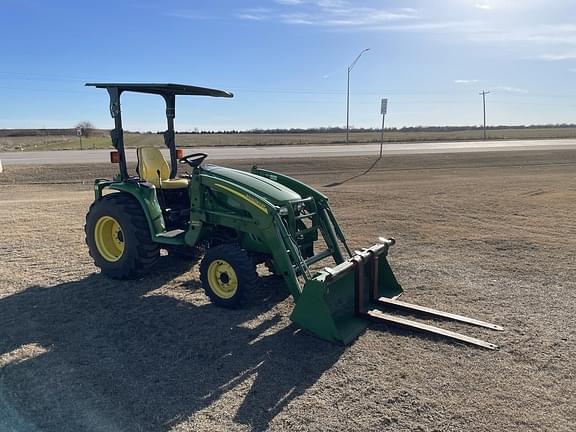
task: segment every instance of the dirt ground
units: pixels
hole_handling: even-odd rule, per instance
[[[505,326],[503,333],[446,323],[433,323],[500,344],[500,351],[488,351],[391,327],[372,325],[352,346],[342,347],[323,342],[297,329],[287,318],[293,304],[282,284],[268,283],[244,310],[228,311],[211,306],[198,286],[197,266],[180,264],[164,256],[153,275],[139,281],[117,282],[101,276],[90,260],[84,242],[84,216],[92,197],[91,178],[110,175],[110,164],[62,168],[10,167],[0,177],[0,431],[261,431],[265,430],[338,431],[576,431],[576,353],[574,312],[576,308],[576,152],[552,151],[548,152],[488,153],[388,157],[375,164],[368,157],[322,160],[259,161],[259,165],[294,175],[326,192],[353,246],[370,246],[379,235],[395,236],[399,243],[391,250],[390,261],[405,289],[405,300],[483,319]]]

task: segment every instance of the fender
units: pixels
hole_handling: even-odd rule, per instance
[[[156,235],[165,231],[165,223],[161,209],[156,194],[156,188],[152,184],[144,182],[129,181],[119,182],[101,179],[97,179],[94,184],[95,196],[96,201],[103,196],[104,189],[110,189],[130,194],[139,202],[145,215],[149,226],[152,240]]]

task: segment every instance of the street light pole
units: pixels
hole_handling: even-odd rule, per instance
[[[486,124],[486,95],[489,94],[490,94],[490,92],[482,91],[483,92],[479,93],[483,98],[483,139],[485,140],[487,139]]]
[[[349,122],[350,90],[350,73],[361,56],[366,52],[370,50],[370,48],[366,48],[359,53],[355,59],[348,68],[347,73],[347,112],[346,135],[346,143],[349,144]]]

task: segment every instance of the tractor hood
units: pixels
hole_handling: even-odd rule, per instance
[[[263,198],[275,205],[280,206],[284,205],[288,201],[298,200],[302,199],[300,195],[292,190],[281,184],[260,176],[246,172],[214,165],[207,164],[202,167],[205,172],[215,177],[218,177],[243,187],[255,193],[254,194]]]

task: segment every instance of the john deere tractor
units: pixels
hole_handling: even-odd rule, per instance
[[[110,160],[119,164],[119,173],[114,179],[97,179],[94,184],[95,200],[87,214],[85,229],[88,249],[96,265],[107,276],[120,279],[137,277],[153,270],[162,249],[181,254],[203,253],[200,264],[201,285],[214,305],[229,308],[241,306],[248,292],[258,284],[257,264],[265,262],[272,272],[284,279],[295,305],[291,317],[296,324],[324,339],[345,344],[355,339],[366,327],[370,319],[437,334],[494,350],[497,345],[387,313],[393,309],[459,321],[501,331],[497,325],[402,302],[397,299],[403,291],[385,258],[395,239],[380,238],[376,245],[353,252],[337,222],[326,196],[308,185],[285,175],[256,167],[246,172],[205,163],[208,156],[201,152],[182,156],[176,148],[174,126],[176,95],[190,95],[231,98],[232,94],[225,91],[185,85],[157,84],[96,83],[86,85],[106,89],[110,97],[110,112],[116,124],[111,134],[114,149]],[[120,99],[124,91],[159,95],[165,100],[167,124],[164,140],[169,156],[169,164],[159,149],[141,147],[136,150],[138,163],[135,175],[129,175],[123,136]],[[330,259],[334,265],[316,271],[312,265]],[[190,166],[191,174],[178,176],[178,164]]]

